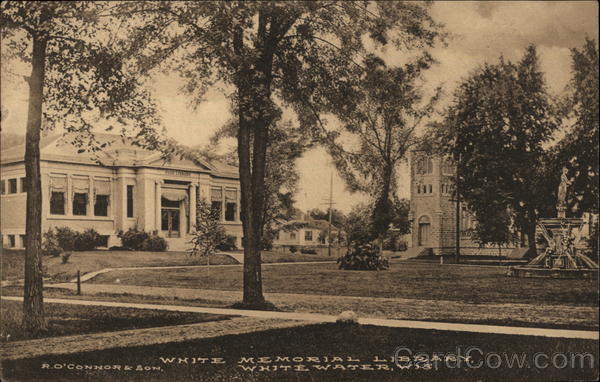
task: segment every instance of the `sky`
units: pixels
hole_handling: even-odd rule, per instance
[[[536,44],[543,71],[550,90],[555,93],[561,93],[570,78],[570,49],[582,46],[586,36],[598,40],[598,3],[582,1],[483,1],[479,2],[461,1],[440,1],[433,4],[431,14],[436,21],[445,25],[445,30],[451,35],[446,45],[434,47],[430,52],[437,62],[425,75],[426,87],[432,89],[439,85],[443,86],[445,96],[440,103],[440,107],[448,103],[457,84],[484,62],[496,62],[501,55],[509,60],[519,60],[526,46]],[[229,119],[229,105],[227,99],[216,90],[208,92],[204,103],[194,110],[190,107],[188,98],[178,92],[183,81],[173,75],[160,75],[153,84],[168,135],[187,145],[205,145],[213,132]],[[296,196],[296,207],[305,210],[316,208],[325,209],[329,196],[329,179],[333,174],[333,191],[334,207],[348,212],[355,204],[368,201],[365,195],[348,193],[342,180],[336,173],[329,157],[323,148],[316,148],[307,152],[297,163],[300,179],[299,190]],[[24,82],[2,81],[0,98],[3,118],[2,132],[24,134],[27,108],[27,87]],[[409,181],[406,163],[399,168],[399,197],[409,197]],[[402,62],[405,53],[388,50],[383,57],[388,65],[396,65]]]

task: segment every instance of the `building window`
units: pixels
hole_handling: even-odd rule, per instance
[[[5,180],[1,180],[0,183],[0,191],[1,195],[4,195],[6,192],[6,187]]]
[[[87,215],[87,204],[88,202],[87,193],[74,193],[73,200],[73,205],[72,212],[73,210],[73,215],[79,216],[83,216]]]
[[[21,244],[21,248],[26,248],[26,235],[18,235],[20,236]]]
[[[231,190],[227,189],[225,193],[226,202],[225,219],[227,221],[236,221],[237,205],[237,190]]]
[[[96,198],[94,206],[94,215],[97,216],[108,216],[109,195],[97,195]]]
[[[275,235],[275,239],[278,240],[280,239],[280,233],[278,230]]]
[[[129,218],[133,218],[134,216],[134,196],[133,198],[134,190],[134,186],[132,185],[127,185],[127,217]]]
[[[20,189],[22,193],[26,193],[27,192],[26,179],[25,177],[21,177],[20,180]]]
[[[235,220],[237,205],[236,203],[229,203],[229,201],[226,205],[225,218],[226,221],[235,221]]]
[[[53,214],[60,215],[64,215],[65,213],[65,196],[64,198],[65,193],[63,192],[54,191],[51,193],[50,206],[50,213]]]
[[[422,158],[417,161],[417,173],[420,174],[431,174],[433,169],[432,159],[428,158]]]
[[[110,199],[110,180],[106,178],[107,179],[95,179],[93,184],[94,186],[94,216],[108,216],[109,203]]]
[[[296,233],[294,232],[290,232],[290,239],[296,239]]]
[[[313,232],[309,230],[310,231],[305,231],[305,241],[312,241],[313,239]]]
[[[17,179],[15,178],[13,179],[9,179],[8,183],[9,185],[9,194],[13,194],[17,193]]]
[[[15,248],[16,246],[16,240],[15,235],[8,235],[9,243],[9,248]]]
[[[432,184],[428,185],[428,189],[429,193],[432,193],[432,185],[430,185]]]
[[[451,159],[448,158],[444,160],[442,164],[442,173],[445,175],[452,175],[454,172],[454,166]]]
[[[222,218],[222,209],[223,199],[222,188],[218,187],[213,187],[211,190],[211,208],[214,213],[218,216],[220,221]]]

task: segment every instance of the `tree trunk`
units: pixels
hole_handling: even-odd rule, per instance
[[[266,159],[269,127],[273,120],[271,100],[271,88],[273,55],[274,43],[267,38],[267,16],[259,11],[257,51],[260,53],[254,69],[246,62],[237,68],[236,85],[238,91],[239,101],[238,118],[239,122],[238,139],[238,148],[240,181],[243,217],[242,221],[245,240],[244,251],[244,271],[243,304],[248,305],[259,305],[265,302],[262,289],[261,254],[261,238],[263,218]],[[242,27],[237,27],[234,33],[234,51],[241,56],[244,54],[243,31]]]
[[[29,333],[33,334],[46,329],[43,305],[43,283],[41,247],[42,201],[40,163],[40,150],[39,146],[41,130],[43,95],[43,88],[45,73],[45,62],[46,40],[33,35],[32,71],[29,80],[29,101],[26,137],[25,164],[27,194],[26,209],[26,242],[24,294],[23,307],[23,327]]]

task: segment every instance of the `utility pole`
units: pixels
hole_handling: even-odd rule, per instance
[[[336,203],[333,203],[333,194],[332,190],[333,184],[333,171],[330,176],[330,193],[328,202],[321,204],[327,204],[329,209],[328,218],[328,230],[327,234],[328,246],[328,256],[331,256],[331,239],[332,217],[332,213],[333,205]]]

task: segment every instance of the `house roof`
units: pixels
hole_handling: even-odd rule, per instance
[[[77,136],[73,132],[62,135],[58,134],[44,137],[40,141],[40,156],[41,160],[95,165],[100,164],[111,167],[121,166],[126,167],[156,167],[209,173],[215,176],[238,178],[238,171],[237,167],[215,161],[210,161],[199,158],[172,158],[167,161],[163,159],[161,153],[149,150],[133,145],[131,141],[118,135],[102,133],[95,133],[94,138],[100,143],[108,144],[103,150],[97,153],[82,150],[75,144]],[[5,164],[23,162],[25,153],[25,145],[23,144],[4,149],[0,153],[0,163]]]
[[[299,219],[295,219],[293,220],[285,221],[281,223],[280,222],[281,226],[293,225],[295,224],[300,225],[304,228],[323,230],[327,230],[329,226],[329,222],[325,220],[319,219],[305,219],[307,220]],[[339,229],[333,225],[331,227],[332,231],[338,231]]]

